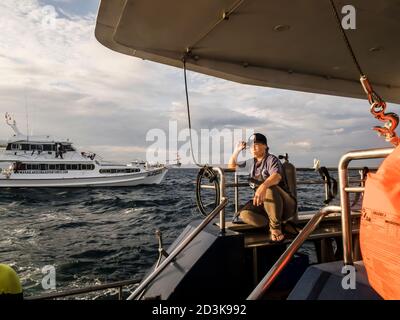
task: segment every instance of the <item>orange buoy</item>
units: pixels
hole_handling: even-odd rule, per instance
[[[376,173],[369,173],[367,178],[366,183],[363,201],[360,231],[360,246],[370,285],[385,299],[400,299],[400,146],[398,146],[383,162]]]

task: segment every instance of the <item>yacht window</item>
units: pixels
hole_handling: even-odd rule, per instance
[[[87,170],[87,165],[85,164],[81,164],[81,170]]]
[[[43,147],[43,151],[52,151],[52,145],[46,144],[44,144]]]
[[[40,164],[40,170],[43,170],[41,171],[46,170],[48,169],[48,165],[46,164]]]
[[[6,150],[11,150],[11,144],[7,144]]]
[[[76,164],[72,164],[71,166],[71,170],[79,170],[78,165]]]
[[[64,150],[67,151],[75,151],[75,149],[71,146],[73,145],[67,144],[65,145],[63,145]]]
[[[15,150],[16,149],[18,149],[18,145],[17,144],[13,144],[12,143],[11,148]]]
[[[27,168],[26,164],[24,163],[19,163],[17,167],[18,170],[26,170]]]
[[[55,170],[56,169],[56,165],[54,164],[49,164],[48,168],[50,169],[48,170]]]

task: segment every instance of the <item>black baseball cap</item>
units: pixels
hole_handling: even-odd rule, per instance
[[[264,134],[258,133],[254,133],[254,134],[250,136],[247,143],[249,143],[248,144],[259,143],[267,145],[267,139]]]

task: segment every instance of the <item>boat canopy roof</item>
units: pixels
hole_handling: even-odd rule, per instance
[[[121,53],[177,67],[182,67],[182,58],[188,50],[187,69],[241,83],[263,86],[351,97],[366,98],[359,81],[359,74],[346,47],[334,16],[329,0],[218,0],[185,1],[179,0],[102,0],[98,13],[95,35],[99,42],[111,49]],[[400,103],[400,43],[397,38],[400,33],[400,2],[391,0],[374,1],[370,0],[334,0],[339,13],[344,5],[353,5],[356,10],[356,29],[345,30],[360,64],[377,92],[387,101]]]

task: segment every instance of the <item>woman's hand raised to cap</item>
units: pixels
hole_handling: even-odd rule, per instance
[[[238,153],[242,151],[242,150],[246,148],[246,142],[242,141],[239,141],[236,146],[235,149],[235,151],[233,152]]]

